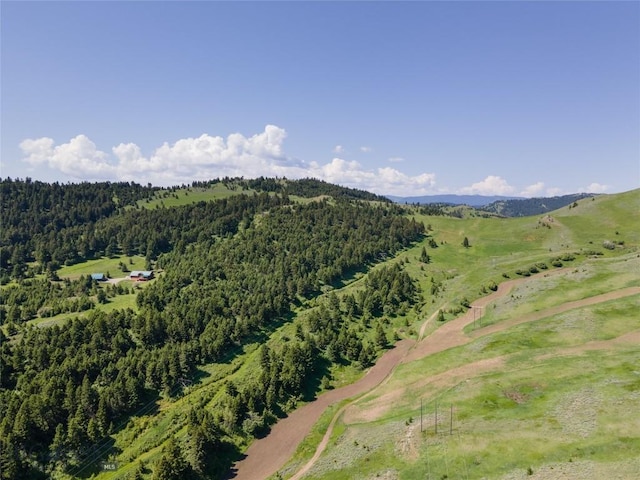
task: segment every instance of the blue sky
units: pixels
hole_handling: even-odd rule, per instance
[[[640,3],[634,2],[16,2],[1,1],[1,175],[50,181],[126,180],[165,186],[225,176],[314,177],[383,194],[410,195],[449,193],[542,196],[586,191],[614,193],[640,187]]]

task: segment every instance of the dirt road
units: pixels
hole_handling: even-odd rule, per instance
[[[277,472],[291,457],[299,444],[306,436],[327,407],[342,400],[369,392],[387,378],[399,363],[413,361],[444,350],[465,344],[478,337],[503,330],[517,324],[542,318],[569,310],[640,293],[640,287],[629,288],[568,303],[475,331],[471,337],[464,334],[463,328],[474,321],[474,308],[469,309],[464,315],[443,325],[428,336],[417,343],[410,340],[401,340],[393,349],[386,352],[363,378],[353,384],[324,393],[314,401],[293,412],[286,418],[277,423],[266,437],[254,441],[246,452],[245,458],[237,463],[228,478],[239,480],[262,480]],[[347,406],[335,414],[327,430],[312,459],[299,470],[290,480],[298,480],[307,472],[323,452],[328,442],[335,423]],[[507,281],[499,285],[495,292],[474,302],[471,307],[483,307],[495,300],[509,293],[515,286],[531,279],[526,277]],[[488,364],[492,359],[485,361],[487,369],[496,366]],[[420,332],[424,332],[424,324]]]
[[[277,422],[266,437],[254,441],[246,452],[246,457],[236,464],[228,478],[233,478],[237,480],[262,480],[272,475],[288,461],[295,451],[300,442],[306,437],[327,407],[342,400],[367,392],[384,380],[405,355],[414,343],[410,340],[402,340],[384,354],[363,378],[352,384],[323,393],[315,400],[294,411],[287,417]]]

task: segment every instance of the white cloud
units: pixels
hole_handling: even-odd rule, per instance
[[[514,193],[515,188],[511,186],[501,177],[491,175],[486,177],[483,181],[475,183],[468,187],[464,187],[460,189],[459,193],[463,194],[480,195],[510,195]]]
[[[95,144],[85,135],[78,135],[67,143],[55,146],[53,139],[45,137],[35,140],[27,139],[20,143],[20,147],[27,156],[23,160],[33,166],[44,165],[62,172],[68,175],[75,176],[79,173],[94,178],[108,179],[114,175],[114,166],[109,163],[107,154],[97,149]]]
[[[593,182],[595,183],[592,183],[586,187],[582,187],[577,191],[588,193],[605,193],[609,188],[609,186],[607,185],[602,184]]]
[[[341,145],[336,145],[333,150],[333,153],[340,154],[344,153],[345,151],[344,147]]]
[[[320,178],[329,182],[351,187],[358,188],[382,194],[405,196],[422,195],[432,192],[432,188],[435,184],[435,174],[427,173],[412,177],[390,167],[380,168],[374,171],[370,170],[364,170],[358,162],[345,160],[340,158],[334,158],[331,162],[314,170],[312,176]]]
[[[564,193],[562,189],[557,187],[551,187],[546,189],[546,196],[550,197],[562,195]]]
[[[522,191],[520,195],[526,197],[533,197],[540,196],[541,193],[544,189],[545,184],[542,182],[538,182],[536,183],[528,186]]]
[[[247,137],[239,133],[231,134],[226,138],[204,134],[196,138],[181,139],[172,144],[164,143],[149,156],[145,156],[138,145],[131,143],[122,143],[113,147],[110,154],[98,150],[93,142],[84,135],[79,135],[68,142],[57,146],[52,138],[27,139],[19,144],[25,156],[22,160],[33,166],[45,166],[82,180],[121,180],[167,186],[228,176],[254,178],[260,176],[296,178],[313,177],[341,185],[364,189],[381,194],[410,195],[421,195],[432,192],[432,188],[435,184],[435,175],[430,173],[410,176],[392,168],[367,169],[357,162],[336,157],[326,164],[295,159],[286,155],[283,148],[284,141],[287,135],[285,129],[272,125],[267,125],[263,132]]]
[[[399,163],[404,162],[405,159],[401,157],[390,157],[388,160],[389,162],[394,163]]]
[[[360,149],[361,152],[368,153],[372,152],[374,150],[370,147],[366,146],[361,146]]]

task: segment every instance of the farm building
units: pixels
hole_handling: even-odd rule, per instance
[[[129,276],[131,280],[140,281],[145,281],[153,279],[154,277],[153,271],[132,271]]]
[[[94,281],[103,282],[101,281],[106,281],[107,279],[106,275],[103,273],[92,273],[91,276],[92,280]]]

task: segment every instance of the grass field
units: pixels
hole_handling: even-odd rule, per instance
[[[229,189],[223,183],[219,183],[207,188],[191,187],[175,189],[174,191],[159,191],[152,200],[142,200],[138,201],[137,205],[142,208],[156,208],[160,206],[169,207],[185,205],[202,201],[210,201],[244,193],[248,195],[253,194],[254,190]]]
[[[138,270],[145,270],[145,261],[144,257],[135,255],[131,257],[124,256],[104,257],[94,260],[90,260],[70,266],[65,266],[58,270],[58,274],[60,278],[76,279],[82,275],[90,275],[93,273],[99,273],[110,274],[112,278],[120,278],[128,276],[128,272],[122,272],[120,268],[120,262],[124,263],[129,271]]]

